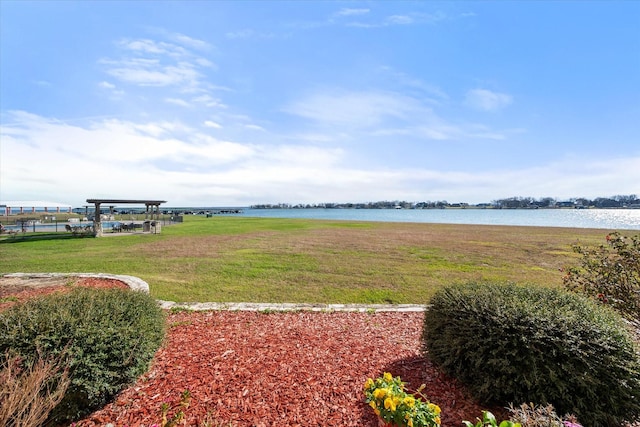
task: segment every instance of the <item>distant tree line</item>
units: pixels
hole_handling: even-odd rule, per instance
[[[330,209],[431,209],[458,208],[479,208],[512,209],[564,208],[640,208],[640,200],[637,195],[618,195],[609,197],[598,197],[594,199],[578,198],[559,200],[552,197],[545,197],[537,199],[532,197],[513,197],[495,200],[490,203],[469,204],[464,202],[450,203],[445,200],[437,201],[411,202],[397,200],[393,201],[383,201],[360,203],[332,203],[298,204],[281,203],[275,204],[260,204],[249,206],[254,209],[315,209],[319,208]]]
[[[537,199],[530,197],[513,197],[505,199],[499,199],[492,202],[493,206],[501,208],[553,208],[564,207],[587,208],[613,208],[640,207],[640,199],[635,195],[618,195],[609,197],[599,197],[594,199],[580,198],[572,198],[568,200],[558,200],[551,197],[545,197]]]

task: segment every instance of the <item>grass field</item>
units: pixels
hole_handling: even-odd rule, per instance
[[[543,286],[560,286],[562,278],[561,267],[575,264],[577,259],[570,246],[575,243],[594,245],[603,243],[607,230],[531,227],[333,221],[235,217],[208,217],[186,216],[185,223],[164,227],[161,234],[131,235],[100,238],[49,239],[17,241],[11,239],[0,241],[0,273],[23,272],[97,272],[138,276],[148,282],[153,296],[171,301],[367,303],[425,303],[436,290],[445,284],[475,281],[534,283]]]

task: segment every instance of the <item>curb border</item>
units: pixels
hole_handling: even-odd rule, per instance
[[[170,301],[157,300],[162,309],[169,310],[216,311],[248,311],[271,312],[301,311],[322,312],[358,312],[362,313],[395,312],[423,312],[428,309],[428,305],[410,304],[338,304],[304,303],[280,303],[214,302],[181,303]],[[133,290],[149,293],[149,286],[147,282],[135,276],[100,273],[8,273],[0,277],[35,278],[70,277],[93,278],[102,278],[118,280],[124,282]]]
[[[137,277],[124,275],[117,275],[102,273],[10,273],[2,275],[2,277],[33,278],[44,278],[67,277],[96,278],[101,278],[118,280],[123,282],[133,290],[149,293],[149,287],[148,283]]]

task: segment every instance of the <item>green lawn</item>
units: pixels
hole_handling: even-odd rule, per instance
[[[161,234],[133,235],[99,238],[0,240],[0,273],[23,272],[97,272],[138,276],[149,283],[152,295],[159,299],[176,301],[366,303],[425,303],[435,290],[446,284],[473,281],[511,281],[558,287],[562,278],[561,267],[577,262],[570,246],[575,243],[593,245],[603,243],[607,230],[531,227],[365,222],[233,217],[210,218],[187,216],[184,223],[163,227]]]

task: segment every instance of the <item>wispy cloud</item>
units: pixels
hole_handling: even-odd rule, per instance
[[[206,106],[206,107],[227,108],[227,106],[223,103],[222,103],[220,99],[215,98],[208,94],[204,94],[193,98],[193,102]]]
[[[390,66],[386,65],[378,68],[376,71],[387,79],[387,84],[393,83],[393,84],[419,91],[424,93],[429,97],[428,101],[437,103],[442,101],[446,101],[449,99],[449,95],[442,89],[436,85],[425,81],[398,70]]]
[[[267,131],[263,127],[258,125],[252,124],[248,124],[244,126],[247,129],[251,130],[262,131],[262,132]]]
[[[109,89],[112,90],[116,88],[117,87],[113,84],[106,81],[103,81],[99,83],[98,86],[105,89]]]
[[[207,91],[203,69],[215,68],[215,64],[208,59],[194,53],[190,48],[207,49],[209,45],[205,42],[180,34],[171,33],[168,35],[184,45],[146,38],[132,39],[126,38],[115,42],[120,54],[120,58],[103,58],[99,62],[110,76],[123,83],[143,87],[174,87],[184,92]]]
[[[165,98],[164,102],[171,104],[176,105],[187,108],[192,106],[190,103],[183,99],[179,98]]]
[[[264,40],[273,39],[280,39],[284,38],[289,37],[289,33],[279,33],[273,32],[259,31],[252,29],[246,28],[241,30],[231,31],[225,33],[225,37],[232,40],[235,39],[260,39]]]
[[[443,12],[439,11],[431,14],[427,13],[413,12],[402,14],[396,14],[385,16],[381,18],[376,18],[373,16],[367,15],[368,20],[358,19],[360,20],[345,21],[346,26],[365,28],[378,28],[394,26],[422,25],[429,24],[434,24],[448,19],[448,16]]]
[[[185,56],[187,52],[183,47],[164,42],[158,42],[148,39],[122,39],[117,43],[122,49],[137,52],[158,55],[167,55],[177,57]]]
[[[221,129],[223,127],[218,123],[210,120],[206,120],[203,124],[205,127],[217,129]]]
[[[107,73],[113,77],[125,83],[133,84],[143,86],[179,86],[185,88],[192,88],[197,87],[202,76],[192,64],[186,63],[180,63],[172,65],[162,65],[160,61],[135,58],[134,59],[116,60],[104,60],[100,62],[108,67]]]
[[[474,89],[467,92],[464,103],[471,108],[483,111],[495,111],[503,108],[511,104],[513,100],[511,95],[503,93],[495,92],[485,89]]]
[[[341,91],[337,90],[333,91],[322,90],[293,102],[284,108],[285,112],[318,122],[330,124],[339,124],[355,128],[366,128],[380,124],[388,117],[402,118],[420,111],[428,114],[428,109],[420,104],[417,100],[401,94],[379,91],[363,92]]]
[[[429,99],[418,98],[392,91],[375,91],[363,92],[332,90],[323,89],[292,102],[284,108],[285,112],[307,119],[321,128],[331,129],[332,133],[347,132],[355,132],[375,136],[403,136],[431,140],[466,139],[485,139],[500,140],[505,139],[508,132],[493,130],[489,125],[452,122],[440,116],[436,110],[437,104],[433,104]]]
[[[106,81],[102,81],[97,84],[100,90],[108,94],[108,97],[112,100],[119,100],[125,95],[125,91],[119,88],[114,84],[110,82]]]
[[[425,25],[434,24],[451,18],[442,11],[437,11],[433,13],[412,12],[384,15],[377,13],[375,9],[363,8],[343,8],[331,14],[324,20],[300,22],[290,25],[295,28],[306,29],[314,29],[331,26],[340,26],[370,29],[398,26],[419,25]]]
[[[201,50],[209,50],[213,47],[211,44],[205,41],[193,38],[183,34],[179,33],[169,33],[169,37],[176,42],[184,46],[187,46],[194,49]]]
[[[365,8],[344,8],[334,13],[335,18],[336,17],[357,16],[365,15],[369,13],[371,9]]]

